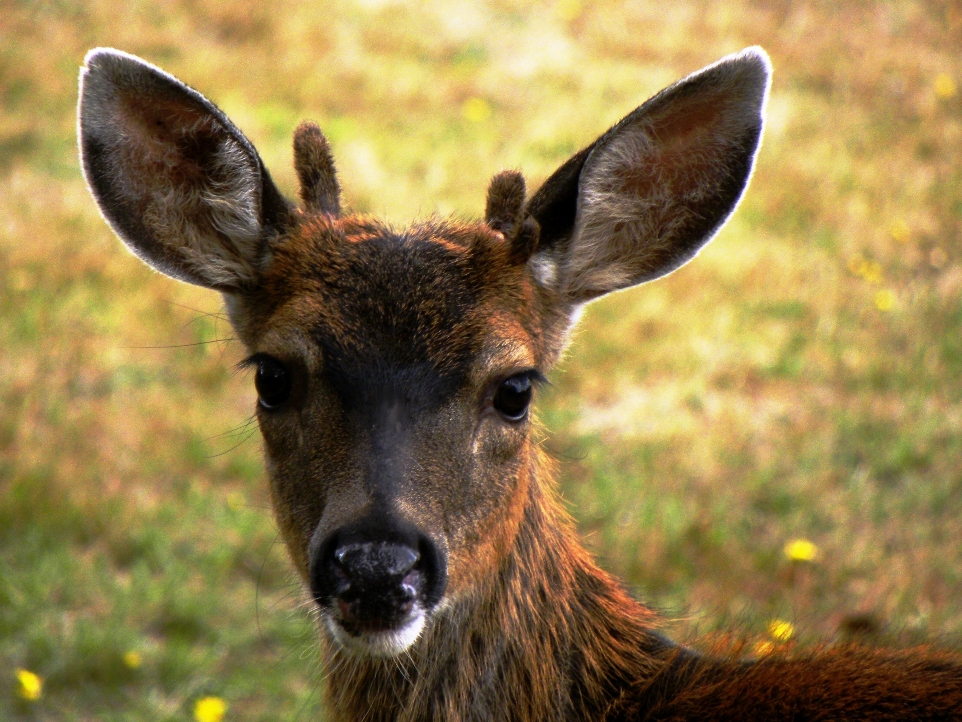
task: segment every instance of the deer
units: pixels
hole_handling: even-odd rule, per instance
[[[331,147],[317,125],[304,121],[293,134],[299,204],[282,195],[251,142],[210,100],[164,71],[130,54],[102,47],[88,52],[81,72],[77,135],[84,177],[104,219],[132,252],[163,275],[219,292],[252,370],[274,517],[316,616],[326,678],[325,703],[330,720],[882,720],[962,718],[962,660],[955,652],[930,647],[891,651],[841,644],[749,657],[702,653],[668,639],[660,616],[634,598],[586,552],[555,486],[556,465],[537,441],[531,402],[565,349],[582,307],[597,298],[665,276],[693,258],[733,213],[753,174],[770,86],[771,64],[763,49],[752,46],[691,74],[650,98],[566,161],[530,195],[520,171],[501,171],[489,182],[483,221],[430,218],[401,229],[344,208]]]

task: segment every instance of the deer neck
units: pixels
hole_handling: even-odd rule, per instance
[[[475,593],[456,599],[439,612],[420,640],[403,657],[387,659],[357,658],[328,644],[326,653],[327,701],[334,720],[533,720],[598,718],[622,690],[646,676],[656,674],[671,649],[653,630],[657,622],[654,613],[631,599],[608,574],[599,569],[577,540],[570,519],[561,506],[542,459],[533,460],[541,474],[532,474],[528,503],[510,554],[506,555],[499,570]]]

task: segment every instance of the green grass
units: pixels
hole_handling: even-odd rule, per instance
[[[524,3],[501,0],[471,6],[444,2],[291,3],[284,11],[243,2],[65,2],[7,2],[0,16],[0,554],[0,718],[31,720],[189,720],[196,700],[210,694],[228,701],[227,720],[315,719],[322,704],[312,622],[271,520],[248,375],[231,371],[241,356],[215,295],[160,278],[127,254],[100,219],[78,173],[74,134],[77,71],[87,48],[110,44],[158,63],[214,99],[254,141],[279,184],[294,196],[289,135],[302,117],[317,120],[332,140],[348,204],[400,223],[435,212],[479,216],[488,178],[503,167],[523,168],[533,186],[568,156],[662,86],[728,52],[756,42],[769,50],[776,68],[767,134],[752,187],[733,221],[694,263],[660,282],[593,304],[540,406],[550,448],[561,460],[563,492],[593,552],[634,590],[673,618],[677,638],[717,640],[729,628],[754,644],[775,618],[792,620],[803,643],[865,633],[873,643],[962,642],[962,228],[962,58],[962,16],[951,3],[892,1],[872,3]],[[39,701],[17,698],[15,668],[32,670],[45,680]],[[782,547],[799,536],[814,541],[820,552],[812,564],[786,560]]]

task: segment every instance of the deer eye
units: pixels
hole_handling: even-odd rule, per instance
[[[260,406],[267,410],[272,410],[282,405],[289,399],[291,392],[291,381],[287,368],[277,359],[270,357],[263,357],[257,360],[257,370],[255,376],[255,387],[258,393]]]
[[[511,377],[502,382],[495,394],[493,401],[494,408],[508,421],[520,421],[526,416],[532,396],[532,381],[529,374],[520,374]]]

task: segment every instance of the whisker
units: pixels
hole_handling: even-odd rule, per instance
[[[216,344],[232,342],[238,340],[233,337],[228,337],[202,341],[178,344],[151,346],[120,346],[126,350],[166,350],[201,346],[209,344]]]
[[[196,314],[200,317],[213,318],[220,321],[229,321],[229,319],[225,313],[221,312],[216,312],[206,311],[183,304],[175,302],[170,302],[170,305],[174,307],[190,311]],[[188,325],[195,323],[200,319],[196,318],[188,322]]]
[[[261,627],[260,614],[260,598],[261,584],[264,570],[271,551],[273,547],[277,542],[281,533],[279,529],[264,553],[262,559],[257,575],[255,583],[255,621],[259,637],[263,640],[267,640]]]
[[[257,419],[256,415],[252,415],[240,425],[221,433],[207,437],[203,440],[208,441],[220,438],[232,436],[245,431],[250,428],[251,424],[256,423]]]
[[[257,433],[257,429],[251,431],[238,443],[226,450],[204,457],[207,459],[214,459],[229,453],[240,447]]]

